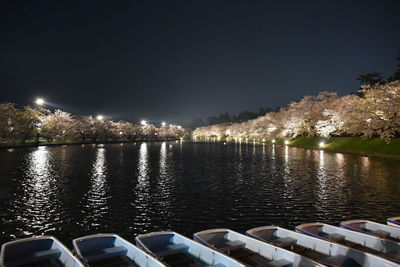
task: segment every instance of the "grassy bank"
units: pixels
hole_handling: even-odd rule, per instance
[[[24,143],[0,143],[0,149],[19,148],[24,147],[47,146],[69,145],[90,144],[95,144],[118,143],[123,143],[146,142],[169,141],[174,141],[178,139],[144,139],[138,138],[134,140],[98,140],[94,141],[90,140],[60,140],[49,142],[42,140],[38,142],[36,141],[27,141]]]
[[[317,149],[321,149],[334,152],[345,153],[349,153],[362,155],[374,157],[380,157],[396,159],[400,159],[400,138],[391,139],[390,143],[387,143],[383,140],[379,138],[372,138],[350,137],[336,137],[325,139],[318,137],[300,137],[290,141],[288,145],[291,146],[304,148]],[[324,146],[320,146],[321,141],[324,142]],[[283,143],[283,139],[278,141]]]

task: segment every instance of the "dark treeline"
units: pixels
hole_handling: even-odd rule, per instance
[[[263,116],[270,112],[279,111],[279,107],[274,110],[270,108],[259,108],[259,111],[243,111],[236,115],[233,115],[227,112],[220,114],[216,116],[211,116],[205,119],[197,118],[185,125],[187,128],[192,130],[199,127],[210,126],[208,125],[225,124],[240,123],[255,119]],[[395,81],[400,80],[400,51],[399,51],[396,59],[397,59],[396,69],[395,69],[394,73],[385,80],[383,74],[377,71],[373,71],[369,73],[363,74],[358,76],[357,80],[360,82],[361,86],[370,85],[375,85],[379,84],[381,85]],[[361,87],[355,94],[362,97],[364,92]]]
[[[190,122],[187,126],[187,128],[192,129],[205,126],[217,124],[224,124],[239,123],[254,119],[273,111],[271,108],[259,108],[258,111],[243,111],[236,115],[233,115],[227,112],[223,113],[222,113],[216,116],[211,116],[206,119],[197,118]]]
[[[382,84],[389,83],[395,81],[400,80],[400,51],[399,51],[396,59],[397,59],[396,69],[395,69],[394,73],[385,80],[383,74],[379,72],[375,71],[366,74],[360,75],[358,76],[357,80],[363,85],[369,85]]]

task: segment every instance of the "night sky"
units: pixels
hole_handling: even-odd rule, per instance
[[[55,107],[77,114],[104,114],[116,119],[137,120],[144,118],[153,121],[165,120],[171,123],[179,123],[224,112],[237,113],[244,110],[256,110],[260,107],[276,107],[283,106],[306,95],[313,95],[324,90],[333,90],[342,95],[357,91],[359,85],[357,75],[373,71],[383,72],[386,78],[394,71],[397,53],[400,49],[400,1],[224,1],[220,0],[176,1],[53,1],[36,1],[0,0],[0,102],[10,101],[21,105],[30,104],[38,96],[42,96]]]

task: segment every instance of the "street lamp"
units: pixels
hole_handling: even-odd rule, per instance
[[[288,145],[290,143],[289,140],[285,140],[284,143],[286,145]]]
[[[162,122],[161,124],[164,128],[166,126],[166,122]]]
[[[38,106],[40,106],[44,105],[45,102],[44,99],[40,98],[37,98],[35,102]]]
[[[105,118],[101,115],[97,115],[96,119],[100,121],[101,121]]]
[[[146,124],[147,126],[147,121],[146,120],[142,120],[141,123],[141,125],[145,126]]]

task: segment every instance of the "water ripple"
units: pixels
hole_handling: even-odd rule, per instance
[[[0,151],[0,159],[3,164],[0,170],[0,200],[4,203],[0,208],[0,218],[1,242],[32,235],[53,234],[69,245],[72,238],[98,232],[116,232],[132,241],[135,235],[145,232],[171,229],[190,236],[194,232],[215,227],[226,227],[241,231],[257,226],[273,224],[289,227],[302,223],[316,221],[337,223],[344,219],[363,218],[381,221],[387,217],[400,214],[399,202],[400,198],[399,162],[321,151],[292,148],[276,145],[234,144],[212,144],[164,142],[129,144],[122,145],[45,147]]]

